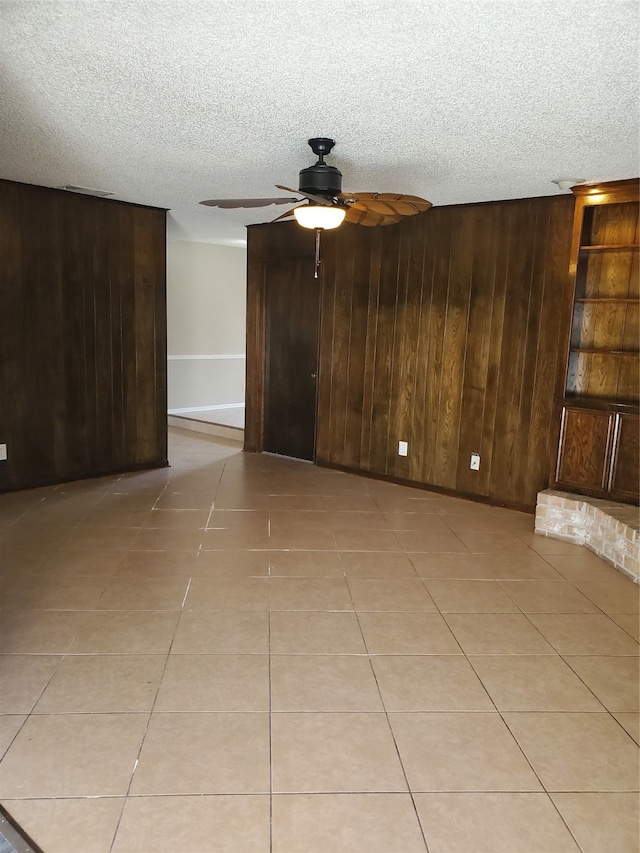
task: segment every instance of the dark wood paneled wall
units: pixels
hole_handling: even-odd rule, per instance
[[[562,330],[570,320],[566,313],[573,198],[564,196],[432,209],[396,225],[371,229],[349,225],[323,236],[322,305],[316,461],[521,507],[534,507],[537,492],[548,485],[550,462],[557,449],[550,442],[555,382],[564,355]],[[312,255],[313,237],[292,223],[250,227],[248,281],[250,335],[260,344],[261,267],[282,257]],[[252,449],[260,449],[259,347],[248,347],[247,420]],[[481,454],[480,471],[469,470],[470,454]],[[397,456],[398,440],[408,441],[408,457]]]
[[[166,394],[166,211],[0,180],[0,441],[8,445],[8,460],[0,463],[0,490],[15,489],[133,469],[167,465]]]

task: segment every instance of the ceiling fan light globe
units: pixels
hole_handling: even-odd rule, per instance
[[[343,208],[335,206],[305,205],[300,207],[295,208],[293,212],[296,220],[301,227],[313,230],[329,230],[334,229],[340,226],[345,218],[346,210]]]

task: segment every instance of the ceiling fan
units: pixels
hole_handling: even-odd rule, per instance
[[[300,226],[318,231],[336,228],[344,221],[367,226],[387,225],[399,222],[404,216],[411,216],[427,210],[432,206],[430,202],[416,196],[387,193],[342,193],[342,173],[336,167],[325,164],[324,157],[330,153],[335,144],[333,139],[321,137],[309,139],[308,143],[318,160],[315,164],[299,172],[299,190],[277,185],[278,189],[301,196],[302,198],[286,197],[242,199],[213,199],[199,202],[204,205],[226,209],[259,207],[274,204],[292,204],[297,205],[272,221],[274,222],[294,216]]]

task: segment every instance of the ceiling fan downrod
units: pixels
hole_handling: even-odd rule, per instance
[[[307,141],[315,155],[319,157],[319,163],[324,164],[324,156],[329,154],[335,145],[335,141],[332,139],[324,137],[317,138],[312,138]]]

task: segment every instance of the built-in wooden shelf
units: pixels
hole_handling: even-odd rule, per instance
[[[605,245],[584,245],[580,246],[580,252],[599,252],[608,251],[631,250],[631,251],[640,249],[640,244],[622,244],[618,245],[612,244],[607,244]]]
[[[564,406],[578,407],[588,409],[609,411],[639,415],[640,409],[638,401],[633,399],[624,399],[613,401],[608,398],[604,398],[592,397],[580,394],[575,394],[567,393],[562,402]]]
[[[574,300],[577,303],[617,303],[640,304],[640,297],[581,297]]]
[[[579,186],[573,188],[576,200],[569,272],[573,282],[571,306],[567,311],[572,321],[566,326],[567,354],[562,401],[559,406],[559,435],[558,452],[552,481],[557,487],[609,500],[637,502],[640,489],[638,462],[640,447],[638,404],[640,357],[637,320],[637,262],[640,245],[638,222],[639,185],[637,179],[603,184],[595,195]]]
[[[570,350],[571,353],[581,353],[603,355],[630,356],[635,356],[636,358],[640,356],[640,351],[636,350],[618,350],[604,349],[590,348],[572,347]]]

